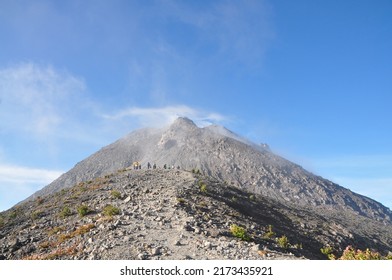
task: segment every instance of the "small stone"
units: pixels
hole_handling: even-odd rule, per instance
[[[187,224],[186,225],[185,224],[183,228],[187,231],[193,231],[194,229],[192,227]]]
[[[93,238],[89,238],[88,241],[89,244],[92,244],[93,242]]]
[[[196,234],[200,234],[201,233],[201,229],[198,227],[194,227],[194,231]]]
[[[161,251],[160,247],[156,247],[158,248],[153,248],[151,252],[152,255],[155,256],[160,254],[161,252]]]
[[[125,203],[129,202],[131,199],[131,197],[130,196],[126,197],[123,201]]]

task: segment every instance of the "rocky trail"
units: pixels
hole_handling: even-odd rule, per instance
[[[267,259],[292,259],[304,257],[285,250],[276,250],[274,242],[267,240],[261,244],[255,240],[245,241],[233,236],[230,232],[230,226],[236,224],[248,229],[248,235],[255,236],[263,234],[263,226],[253,222],[230,205],[209,196],[220,188],[190,172],[175,170],[124,170],[114,174],[79,184],[72,188],[47,197],[28,202],[1,214],[3,222],[0,232],[0,258],[5,259]],[[103,214],[104,209],[109,205],[118,210],[116,214]],[[82,217],[78,212],[81,206],[85,206],[87,213]],[[207,187],[203,190],[199,189],[202,183]],[[65,214],[65,209],[69,209],[69,213]]]
[[[320,215],[298,208],[289,208],[276,202],[222,183],[210,177],[181,170],[128,170],[124,169],[112,174],[82,183],[54,194],[23,203],[1,214],[0,243],[0,259],[7,259],[307,259],[323,259],[319,249],[327,244],[343,249],[349,244],[355,244],[355,236],[336,221],[332,223]]]

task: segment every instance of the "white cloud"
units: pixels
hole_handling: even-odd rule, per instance
[[[0,128],[8,132],[22,132],[29,133],[29,135],[43,138],[53,135],[58,131],[59,127],[70,120],[73,112],[78,111],[81,95],[85,90],[85,85],[83,80],[75,77],[64,71],[57,70],[50,66],[42,66],[32,63],[23,63],[18,65],[0,70]]]
[[[49,183],[60,176],[64,172],[60,171],[43,169],[32,168],[20,166],[4,165],[0,165],[0,183],[9,183],[28,184],[33,183],[40,184],[44,185]]]
[[[63,173],[62,171],[33,168],[22,166],[0,164],[0,211],[6,210],[21,201],[25,199],[32,194],[57,178]]]
[[[211,123],[219,123],[223,121],[227,121],[229,118],[218,113],[202,111],[185,105],[178,105],[176,106],[172,106],[151,108],[131,107],[117,112],[111,115],[103,115],[106,119],[114,121],[120,121],[126,119],[133,118],[139,125],[143,126],[158,127],[163,126],[169,124],[179,117],[187,117],[195,121],[199,125],[204,126]]]

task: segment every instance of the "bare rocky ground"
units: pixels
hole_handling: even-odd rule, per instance
[[[329,209],[318,213],[299,206],[283,204],[277,201],[233,187],[207,176],[181,170],[128,170],[124,169],[107,175],[81,183],[53,194],[22,203],[5,212],[0,213],[0,259],[183,259],[324,259],[319,249],[329,244],[339,253],[349,244],[362,248],[372,248],[385,254],[392,249],[392,228],[390,224],[381,224],[368,218],[357,216],[348,217],[341,213]],[[244,229],[242,238],[234,236],[232,230],[234,224]],[[108,213],[108,205],[112,206],[113,213]],[[287,236],[286,243],[282,237]]]

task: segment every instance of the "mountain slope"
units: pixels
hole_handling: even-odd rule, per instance
[[[390,223],[392,219],[392,212],[381,204],[369,198],[362,196],[307,171],[301,167],[273,153],[266,146],[257,145],[220,126],[198,127],[190,120],[185,118],[179,118],[168,127],[163,129],[143,129],[135,131],[121,139],[107,146],[79,163],[75,167],[35,194],[31,198],[53,193],[65,188],[69,188],[77,183],[90,180],[113,172],[117,170],[130,167],[134,161],[141,162],[145,169],[148,162],[155,163],[161,167],[165,165],[179,167],[185,170],[199,169],[205,174],[244,190],[280,201],[284,203],[306,206],[310,206],[329,211],[349,211],[362,216]]]
[[[392,227],[364,217],[341,213],[335,217],[326,218],[324,214],[297,205],[292,207],[261,195],[255,195],[224,183],[211,177],[180,170],[123,170],[79,184],[56,193],[27,202],[1,214],[3,222],[0,226],[0,259],[305,259],[324,259],[319,249],[330,245],[338,256],[348,244],[360,248],[370,248],[378,251],[385,255],[391,250]]]

